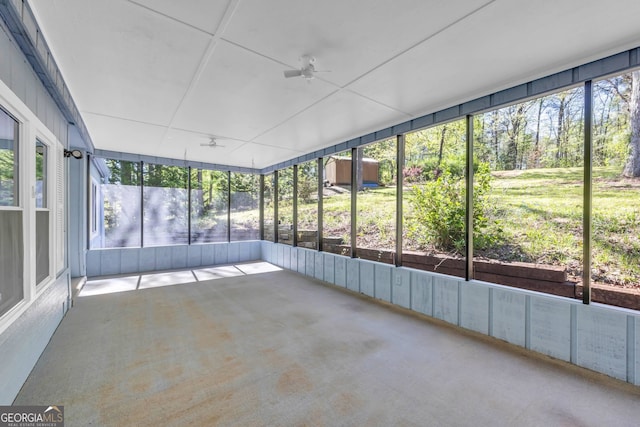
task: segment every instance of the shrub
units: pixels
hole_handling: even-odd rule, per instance
[[[317,182],[307,177],[300,177],[298,183],[298,195],[301,200],[305,203],[310,203],[312,200],[312,195],[317,192]]]
[[[465,232],[466,200],[465,181],[464,177],[457,176],[445,167],[438,178],[420,185],[414,186],[410,200],[413,214],[411,221],[407,225],[408,235],[424,248],[429,247],[448,252],[463,253],[466,245]],[[474,201],[473,224],[475,248],[481,249],[493,244],[498,240],[501,232],[496,223],[490,223],[487,213],[489,208],[488,199],[491,177],[488,164],[480,163],[474,175]]]
[[[403,175],[405,183],[412,183],[420,181],[423,173],[422,167],[415,165],[407,167],[403,168]]]

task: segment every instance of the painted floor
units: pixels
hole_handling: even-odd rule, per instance
[[[65,426],[176,425],[269,426],[637,426],[640,419],[640,388],[417,315],[264,263],[251,263],[220,267],[91,280],[87,281],[13,404],[65,405]]]

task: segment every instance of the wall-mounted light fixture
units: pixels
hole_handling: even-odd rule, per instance
[[[72,157],[76,159],[82,159],[83,157],[83,152],[77,149],[71,150],[66,150],[65,148],[64,153],[64,157]]]

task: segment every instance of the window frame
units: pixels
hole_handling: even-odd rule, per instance
[[[91,241],[98,236],[100,228],[99,227],[98,214],[99,210],[98,207],[98,203],[101,198],[100,193],[100,186],[95,177],[91,176],[89,183],[90,187],[89,194],[89,204],[90,208],[89,213],[89,233]]]
[[[34,165],[32,175],[34,179],[33,186],[33,199],[35,215],[39,212],[48,212],[48,269],[47,276],[40,281],[35,283],[38,290],[44,284],[53,278],[55,264],[53,255],[56,245],[56,231],[55,227],[56,221],[57,202],[54,192],[55,185],[51,185],[52,183],[56,184],[55,167],[55,145],[48,138],[43,136],[38,129],[34,138],[32,138],[34,151],[33,156]],[[37,192],[35,188],[37,181],[36,173],[37,169],[35,162],[37,155],[36,148],[39,142],[45,148],[43,162],[43,187],[42,192],[43,206],[39,208],[36,204],[36,200]],[[37,224],[34,230],[34,237],[33,242],[37,248]],[[37,258],[34,264],[35,269],[37,266]],[[37,281],[37,274],[34,276]]]
[[[23,244],[22,267],[22,281],[23,297],[0,316],[0,334],[16,321],[55,281],[57,273],[64,270],[66,255],[66,239],[64,229],[66,225],[64,197],[60,204],[55,197],[58,177],[55,173],[57,165],[64,167],[63,158],[58,155],[63,152],[63,146],[54,134],[35,114],[4,82],[0,80],[0,108],[18,123],[18,131],[16,148],[17,178],[17,203],[12,206],[0,206],[0,210],[22,212],[22,240]],[[35,218],[36,214],[35,191],[35,156],[36,138],[48,145],[47,175],[48,179],[47,200],[49,213],[49,275],[36,286],[35,265]],[[61,216],[63,228],[59,237],[52,225]],[[66,187],[66,171],[60,176],[62,187]]]

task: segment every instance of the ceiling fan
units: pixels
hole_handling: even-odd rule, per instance
[[[202,146],[205,146],[213,148],[220,147],[225,147],[225,145],[220,145],[214,137],[210,137],[209,140],[209,142],[199,144]]]
[[[316,61],[316,57],[305,55],[299,58],[302,65],[300,69],[294,70],[284,70],[284,78],[301,77],[308,81],[314,79],[314,73],[319,72],[326,72],[326,70],[316,70],[314,65]]]

